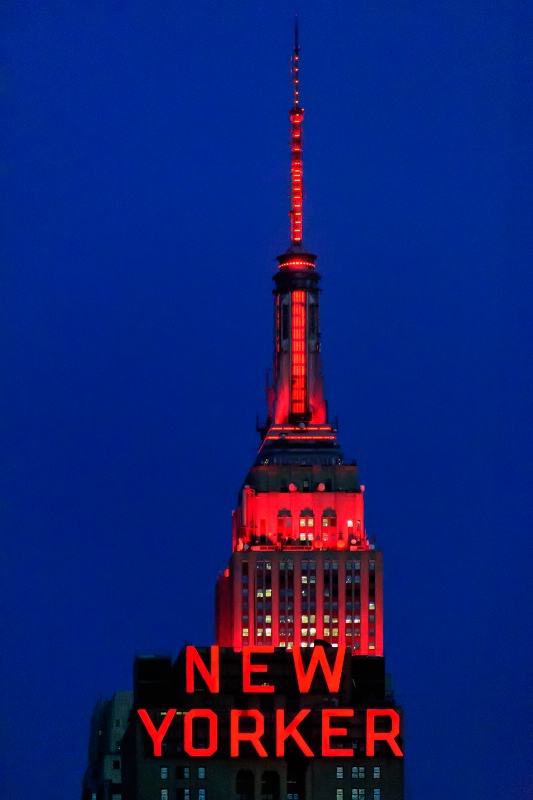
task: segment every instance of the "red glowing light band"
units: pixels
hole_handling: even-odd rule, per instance
[[[292,291],[291,338],[291,412],[295,414],[305,414],[307,410],[307,363],[306,340],[306,293],[300,290]]]
[[[286,268],[295,269],[306,268],[314,269],[315,267],[314,262],[307,260],[290,260],[288,261],[284,261],[280,264],[280,268]]]
[[[272,425],[269,430],[271,431],[290,432],[299,432],[302,430],[296,425]],[[308,424],[305,429],[308,433],[312,433],[315,431],[332,431],[331,425],[318,425]]]
[[[336,436],[332,435],[329,436],[325,435],[314,435],[312,432],[308,435],[293,435],[289,434],[284,437],[286,441],[293,440],[325,440],[332,441],[336,439]],[[264,440],[276,440],[280,439],[280,435],[267,435]]]

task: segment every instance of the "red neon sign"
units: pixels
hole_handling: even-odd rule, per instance
[[[331,727],[331,722],[333,718],[350,718],[354,716],[354,709],[323,709],[322,714],[322,756],[335,756],[339,757],[343,756],[352,757],[354,752],[353,748],[333,748],[331,745],[331,737],[336,736],[347,736],[348,731],[346,727]]]
[[[264,733],[265,722],[263,714],[257,709],[240,710],[232,709],[230,712],[230,753],[232,757],[239,757],[239,743],[247,741],[251,743],[260,757],[269,757],[265,749],[260,740]],[[239,720],[245,718],[253,718],[256,722],[254,731],[244,732],[239,729]]]
[[[211,709],[190,709],[183,716],[184,746],[185,752],[192,757],[206,758],[215,754],[218,748],[218,734],[219,716]],[[259,756],[263,758],[274,755],[268,753],[261,739],[265,734],[265,716],[257,709],[230,709],[230,757],[239,757],[241,744],[247,742],[251,744]],[[375,754],[375,741],[385,741],[395,756],[401,757],[403,754],[396,740],[400,731],[400,717],[394,709],[367,709],[366,738],[366,755],[372,758]],[[349,737],[348,727],[333,724],[340,719],[351,719],[356,715],[353,708],[326,708],[321,710],[321,751],[319,755],[323,757],[354,757],[354,747],[333,747],[331,741],[332,737]],[[299,724],[311,714],[311,708],[302,708],[288,724],[285,723],[285,709],[276,709],[275,734],[275,757],[285,757],[285,741],[291,737],[303,754],[309,758],[316,755],[298,730]],[[153,743],[153,756],[162,757],[162,744],[169,729],[177,714],[176,708],[168,710],[160,727],[156,729],[145,709],[138,709],[138,714]],[[193,746],[193,724],[196,719],[208,719],[208,746],[198,747]],[[375,720],[380,717],[391,719],[391,730],[387,732],[377,732],[374,726]],[[253,730],[242,731],[240,721],[251,718],[254,722]]]
[[[212,755],[217,751],[218,745],[218,719],[216,715],[212,710],[206,709],[193,709],[184,716],[184,749],[186,753],[192,757],[207,757]],[[208,719],[209,741],[208,747],[198,748],[194,747],[193,742],[193,721],[200,718]]]
[[[396,741],[396,739],[400,732],[400,718],[398,713],[392,709],[367,709],[367,716],[366,752],[369,757],[374,755],[376,741],[386,741],[396,756],[402,756],[403,754]],[[375,732],[375,720],[380,717],[388,717],[391,721],[391,730],[387,732]]]
[[[337,649],[335,663],[332,671],[331,669],[324,648],[320,647],[313,648],[312,656],[306,673],[302,661],[301,651],[298,649],[292,649],[294,664],[299,690],[302,694],[309,692],[319,662],[321,665],[328,689],[332,693],[338,692],[341,678],[346,648],[342,646]]]
[[[274,646],[246,646],[243,650],[242,666],[243,666],[243,692],[268,693],[274,693],[274,685],[253,685],[251,682],[251,672],[262,673],[266,673],[268,669],[267,664],[251,664],[250,657],[252,653],[274,653]]]
[[[183,747],[188,756],[205,758],[215,754],[218,749],[219,714],[209,708],[195,708],[182,712],[174,708],[167,711],[158,729],[145,709],[138,709],[137,713],[153,744],[154,757],[162,757],[162,745],[172,724],[176,720],[183,724]],[[306,670],[299,648],[292,651],[297,686],[300,693],[308,693],[319,666],[329,692],[333,694],[339,691],[346,649],[340,646],[331,666],[322,647],[315,647]],[[265,735],[265,717],[259,709],[230,709],[230,756],[239,757],[242,743],[249,743],[262,758],[274,755],[268,753],[262,740]],[[338,725],[339,720],[350,720],[356,715],[353,708],[330,708],[321,708],[321,740],[320,755],[326,757],[352,757],[355,751],[349,745],[349,730],[347,725]],[[374,756],[376,741],[385,742],[396,757],[403,755],[397,739],[400,734],[400,717],[397,710],[389,709],[366,709],[366,756]],[[275,726],[275,757],[285,757],[285,742],[290,738],[306,757],[316,756],[298,728],[313,711],[309,708],[301,708],[292,720],[286,721],[286,709],[276,709]],[[186,692],[194,691],[195,670],[199,673],[210,693],[219,693],[219,647],[211,647],[211,664],[209,670],[195,647],[186,647]],[[251,682],[253,672],[267,676],[268,664],[251,663],[251,655],[267,655],[275,652],[271,646],[244,646],[242,656],[243,692],[255,694],[274,691],[273,684],[257,685]],[[207,745],[200,747],[194,746],[194,728],[198,720],[207,720]],[[346,737],[346,746],[332,747],[332,737]],[[388,731],[376,730],[376,722],[384,719]],[[240,723],[248,718],[253,721],[253,729]]]
[[[285,742],[287,738],[291,737],[295,742],[305,756],[312,757],[314,754],[296,727],[310,714],[310,709],[301,709],[289,724],[285,726],[285,710],[281,709],[276,709],[276,757],[283,757],[285,754]]]

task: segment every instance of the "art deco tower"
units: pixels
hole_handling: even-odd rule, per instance
[[[245,644],[292,648],[311,647],[319,639],[336,647],[346,645],[354,655],[383,656],[382,556],[367,539],[364,523],[364,499],[355,462],[346,463],[337,440],[336,426],[329,420],[324,392],[320,348],[319,310],[320,276],[316,268],[316,257],[303,246],[303,165],[302,156],[304,109],[300,104],[298,35],[296,30],[292,67],[293,79],[293,105],[290,111],[291,147],[290,247],[277,259],[280,265],[274,277],[275,343],[272,386],[268,387],[268,417],[259,429],[262,440],[257,457],[243,485],[233,520],[233,550],[227,571],[218,580],[216,599],[216,643],[239,650]]]
[[[268,389],[268,415],[261,432],[259,452],[241,490],[233,520],[233,546],[228,568],[218,580],[216,591],[216,646],[198,647],[188,642],[173,664],[170,656],[139,655],[135,660],[133,707],[122,742],[122,800],[231,800],[404,800],[401,713],[385,680],[382,625],[382,556],[366,538],[362,488],[355,463],[345,463],[324,397],[319,336],[319,280],[315,258],[303,245],[303,182],[302,137],[304,114],[299,95],[299,52],[297,31],[293,59],[293,103],[290,113],[291,135],[291,183],[290,242],[274,277],[275,343],[272,385]],[[90,764],[88,776],[98,775],[99,762]],[[85,786],[97,800],[90,779]]]

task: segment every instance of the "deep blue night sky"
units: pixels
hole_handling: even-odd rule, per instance
[[[3,125],[2,180],[2,601],[1,796],[6,800],[78,798],[85,764],[90,715],[96,698],[130,687],[134,652],[179,651],[185,640],[207,645],[213,640],[213,585],[230,554],[231,510],[258,444],[254,419],[265,414],[264,379],[272,348],[271,274],[288,241],[290,58],[295,3],[278,0],[5,1],[1,8]],[[300,0],[301,96],[306,109],[304,244],[319,256],[326,391],[346,455],[357,458],[366,492],[367,529],[385,553],[385,654],[406,719],[407,800],[532,798],[531,552],[533,157],[533,6],[526,0]]]

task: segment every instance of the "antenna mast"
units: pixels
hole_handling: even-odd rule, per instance
[[[292,60],[293,106],[290,112],[291,130],[291,209],[289,214],[290,218],[290,231],[291,245],[301,247],[303,222],[302,215],[303,191],[302,133],[304,114],[304,110],[299,103],[299,56],[298,27],[298,17],[295,21],[295,41]]]

